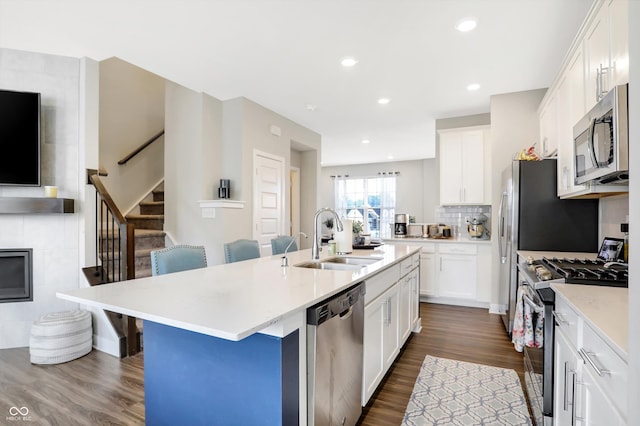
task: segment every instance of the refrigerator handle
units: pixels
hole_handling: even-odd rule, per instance
[[[499,253],[500,259],[503,264],[507,262],[506,249],[507,249],[506,244],[505,231],[504,214],[503,216],[504,210],[504,204],[507,194],[505,190],[501,195],[498,215],[499,217]],[[505,246],[503,249],[503,238],[505,242]]]

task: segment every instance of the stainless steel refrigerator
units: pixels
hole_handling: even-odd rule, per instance
[[[502,194],[498,213],[500,302],[507,310],[502,316],[507,332],[511,334],[515,309],[515,302],[518,285],[517,250],[573,252],[596,252],[598,248],[598,200],[592,199],[562,200],[557,197],[557,167],[555,158],[539,161],[515,161],[502,172]]]

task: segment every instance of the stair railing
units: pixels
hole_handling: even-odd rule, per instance
[[[148,146],[164,135],[165,132],[164,129],[158,133],[142,144],[137,148],[129,154],[122,159],[118,161],[118,165],[124,165]]]
[[[116,205],[108,191],[98,176],[99,172],[95,170],[88,170],[88,181],[96,188],[96,212],[95,216],[96,226],[96,252],[94,277],[99,280],[94,284],[100,284],[135,279],[135,253],[134,224],[128,222]],[[128,316],[126,320],[126,353],[130,356],[140,351],[140,343],[135,318]]]

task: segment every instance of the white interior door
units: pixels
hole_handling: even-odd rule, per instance
[[[297,235],[300,231],[300,169],[296,167],[291,167],[290,174],[290,235]]]
[[[268,256],[272,255],[271,246],[271,239],[282,234],[284,227],[283,203],[284,183],[284,158],[256,151],[254,155],[254,233],[254,237],[259,243],[261,251],[261,256]]]

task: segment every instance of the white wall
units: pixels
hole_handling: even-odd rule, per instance
[[[43,185],[57,185],[59,197],[76,199],[76,214],[18,215],[0,215],[0,248],[33,248],[33,286],[34,300],[30,302],[0,304],[0,348],[7,348],[28,346],[31,323],[44,313],[76,308],[77,304],[64,301],[56,298],[56,292],[79,287],[81,266],[85,255],[78,249],[84,246],[81,193],[84,189],[84,181],[80,178],[84,173],[84,158],[80,156],[80,106],[81,64],[80,59],[5,49],[0,49],[0,84],[3,89],[41,92],[41,107],[42,142],[41,149]],[[0,197],[43,197],[43,188],[24,187],[0,187]]]
[[[310,232],[307,208],[316,208],[320,137],[315,133],[244,98],[239,98],[223,102],[204,94],[196,92],[167,81],[165,128],[165,230],[175,242],[187,244],[202,244],[206,247],[208,264],[224,263],[223,244],[240,238],[253,238],[253,154],[255,149],[285,158],[285,170],[289,169],[290,162],[291,140],[312,149],[300,154],[302,200],[303,204],[301,226],[302,232]],[[221,178],[231,179],[231,199],[245,202],[244,209],[216,209],[216,218],[202,218],[198,200],[217,198],[217,188]],[[274,136],[269,130],[272,124],[281,128],[281,136]],[[289,215],[286,211],[283,232],[288,229]],[[285,206],[290,195],[285,191]],[[287,183],[290,176],[286,173]]]
[[[630,272],[629,295],[629,327],[628,331],[629,341],[628,359],[630,368],[628,396],[629,413],[627,418],[630,424],[637,423],[640,417],[640,364],[640,251],[633,243],[640,241],[640,174],[635,170],[630,173],[629,211],[630,221],[634,223],[630,228]],[[636,24],[640,21],[640,1],[629,1],[629,121],[629,135],[630,145],[637,145],[640,141],[640,26]],[[630,156],[629,160],[630,168],[636,168],[640,163],[640,149],[630,149]]]
[[[529,91],[496,95],[490,97],[491,111],[491,150],[492,172],[492,208],[494,212],[498,211],[501,193],[501,176],[504,169],[509,166],[515,154],[525,148],[533,145],[539,138],[539,123],[537,109],[547,89],[538,89]],[[499,269],[495,263],[492,269],[492,289],[491,304],[499,304]],[[499,259],[498,246],[498,239],[493,237],[492,246],[492,259]],[[493,213],[491,230],[498,230],[498,215]]]
[[[212,198],[221,173],[221,144],[222,103],[215,98],[193,91],[168,81],[166,85],[165,148],[165,181],[164,185],[165,205],[165,218],[164,229],[175,242],[185,244],[204,245],[209,264],[221,263],[223,258],[222,243],[224,236],[223,224],[231,222],[226,210],[218,209],[215,219],[204,219],[197,201]]]
[[[100,62],[100,158],[100,166],[108,171],[108,176],[101,178],[119,209],[125,213],[136,207],[141,198],[154,188],[164,176],[164,141],[163,136],[122,166],[116,163],[165,128],[164,126],[165,79],[117,58],[111,58]]]

